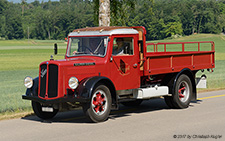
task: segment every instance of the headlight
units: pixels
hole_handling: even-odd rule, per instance
[[[76,89],[78,85],[78,79],[75,77],[71,77],[69,80],[69,87],[72,89]]]
[[[33,79],[31,77],[27,76],[26,78],[25,76],[24,83],[25,87],[30,88],[33,86]]]

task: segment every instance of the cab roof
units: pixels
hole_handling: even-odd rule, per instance
[[[86,36],[91,35],[89,36],[98,35],[105,35],[126,34],[138,34],[138,31],[134,29],[131,27],[114,26],[105,26],[101,27],[90,27],[78,29],[76,29],[68,35],[71,36]]]

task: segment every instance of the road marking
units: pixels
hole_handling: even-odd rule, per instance
[[[196,99],[198,100],[211,99],[211,98],[224,97],[225,95],[224,93],[223,95],[219,95],[207,97],[200,98]]]

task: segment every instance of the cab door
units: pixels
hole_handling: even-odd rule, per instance
[[[137,38],[136,34],[132,36],[116,36],[112,38],[113,45],[111,42],[111,44],[112,50],[110,62],[111,63],[110,67],[111,75],[111,79],[113,82],[115,86],[116,90],[122,90],[138,88],[140,87],[140,72],[139,59],[139,55]],[[123,49],[119,49],[118,48],[119,43],[116,41],[123,41]],[[120,50],[124,50],[123,51],[122,54]]]

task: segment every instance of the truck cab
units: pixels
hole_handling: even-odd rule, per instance
[[[132,28],[123,27],[117,28],[119,27],[109,27],[101,28],[97,27],[95,28],[88,28],[77,30],[69,34],[69,38],[67,51],[66,58],[68,60],[85,60],[83,65],[78,63],[78,64],[74,63],[74,65],[78,67],[73,67],[74,70],[83,69],[78,71],[84,73],[81,76],[77,75],[78,79],[81,80],[85,77],[98,76],[102,76],[106,77],[111,80],[117,90],[131,89],[140,87],[140,79],[139,75],[140,71],[138,63],[139,61],[139,57],[138,38],[139,34],[138,31]],[[85,71],[87,76],[83,76]],[[93,64],[91,67],[88,63]]]
[[[26,77],[24,82],[27,89],[26,94],[21,97],[24,99],[31,100],[33,109],[36,115],[43,119],[53,118],[59,110],[65,108],[69,109],[78,106],[82,106],[84,112],[89,120],[93,122],[98,122],[105,121],[108,117],[111,109],[118,109],[118,104],[121,103],[128,106],[133,106],[138,105],[145,99],[164,96],[169,107],[184,108],[188,107],[190,100],[194,98],[196,93],[194,78],[196,72],[201,69],[193,70],[188,67],[172,72],[161,72],[153,74],[148,70],[150,65],[147,59],[149,59],[145,42],[145,37],[146,31],[144,27],[91,27],[89,28],[77,29],[69,34],[65,59],[61,60],[57,60],[51,59],[40,64],[39,71],[39,76],[33,79],[30,77]],[[159,65],[165,57],[155,56],[159,59]],[[176,81],[181,82],[180,84],[176,84]],[[209,52],[214,55],[213,51]],[[215,67],[211,65],[209,68]],[[213,59],[211,55],[211,60]]]

